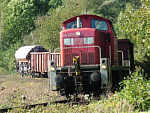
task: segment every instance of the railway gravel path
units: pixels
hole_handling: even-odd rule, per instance
[[[54,100],[56,98],[57,94],[54,92],[49,91],[48,83],[48,79],[46,78],[36,78],[22,77],[16,74],[17,75],[0,75],[0,108],[2,108],[12,106],[21,105],[32,104],[45,102]]]

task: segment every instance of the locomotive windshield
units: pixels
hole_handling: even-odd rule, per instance
[[[107,23],[105,21],[101,20],[92,19],[91,22],[91,28],[94,28],[98,30],[102,30],[107,31],[108,29]]]
[[[94,44],[94,37],[86,37],[84,38],[64,38],[64,45],[76,45],[89,44]]]
[[[73,38],[65,38],[64,41],[64,45],[74,45]]]
[[[73,21],[71,22],[66,24],[66,29],[70,29],[77,28],[77,21]],[[82,29],[82,22],[80,20],[80,26]]]

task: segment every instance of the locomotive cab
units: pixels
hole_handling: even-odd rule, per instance
[[[101,17],[96,16],[92,15],[82,15],[80,16],[71,18],[63,23],[63,29],[60,34],[60,41],[61,55],[62,67],[67,66],[71,66],[72,64],[72,60],[74,56],[80,56],[80,64],[83,65],[99,65],[100,63],[100,57],[105,58],[109,58],[109,60],[111,56],[111,62],[113,66],[114,62],[114,55],[112,51],[114,50],[114,46],[113,42],[114,40],[113,38],[115,37],[111,29],[110,21]]]

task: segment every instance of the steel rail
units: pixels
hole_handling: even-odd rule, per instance
[[[57,104],[69,104],[73,106],[74,105],[78,104],[82,104],[86,105],[84,104],[88,105],[89,103],[90,102],[82,101],[77,101],[71,100],[73,101],[69,100],[58,100],[60,101],[49,102],[34,104],[27,105],[17,106],[4,108],[0,109],[0,113],[6,113],[11,110],[19,108],[24,109],[29,109],[30,111],[31,108],[35,108],[37,106],[45,106]]]
[[[45,106],[55,104],[64,104],[68,102],[67,100],[63,100],[59,101],[50,102],[40,103],[27,105],[17,106],[4,108],[0,109],[0,113],[4,113],[10,111],[8,110],[18,109],[16,108],[28,109],[35,108],[37,106]]]

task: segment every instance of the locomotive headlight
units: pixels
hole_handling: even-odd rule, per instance
[[[55,70],[55,65],[54,61],[51,61],[50,64],[50,71],[54,72]]]
[[[53,66],[51,66],[51,71],[55,71],[55,67]]]
[[[104,64],[102,64],[101,67],[101,69],[106,69],[108,67]]]
[[[75,35],[80,36],[80,32],[79,31],[75,33],[77,34]]]

